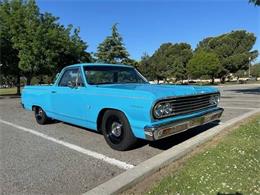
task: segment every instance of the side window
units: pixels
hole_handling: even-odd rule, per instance
[[[118,74],[118,82],[121,83],[127,83],[136,82],[137,78],[136,80],[136,75],[132,73],[134,72],[132,71],[120,71]]]
[[[105,71],[97,71],[93,70],[95,71],[86,71],[87,79],[88,77],[89,84],[100,83],[113,83],[114,78],[114,74],[113,72]]]
[[[72,68],[67,70],[63,73],[63,74],[61,79],[59,83],[59,86],[64,86],[62,87],[69,86],[84,86],[84,85],[80,69],[78,68]]]

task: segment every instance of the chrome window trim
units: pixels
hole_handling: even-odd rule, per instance
[[[63,77],[65,72],[70,70],[77,69],[78,69],[78,73],[81,77],[83,86],[79,86],[81,87],[85,87],[86,86],[82,73],[80,66],[73,66],[75,67],[70,67],[64,68],[64,69],[60,74],[58,80],[57,78],[57,82],[56,86],[59,87],[68,87],[66,86],[61,86],[60,83]]]

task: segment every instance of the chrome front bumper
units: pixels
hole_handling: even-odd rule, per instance
[[[147,140],[151,140],[151,141],[160,139],[179,133],[187,130],[191,128],[206,124],[214,121],[219,120],[224,110],[223,108],[218,108],[218,109],[196,117],[188,119],[175,121],[175,122],[153,126],[148,127],[148,126],[144,128],[145,133],[145,137]]]

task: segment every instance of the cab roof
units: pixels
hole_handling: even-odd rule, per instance
[[[130,65],[120,64],[113,64],[99,63],[79,63],[81,64],[77,64],[66,66],[69,67],[84,66],[109,66],[124,67],[134,67]]]

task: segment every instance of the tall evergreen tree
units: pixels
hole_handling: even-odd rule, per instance
[[[123,42],[123,38],[122,37],[118,31],[117,24],[114,24],[112,27],[112,32],[110,36],[107,36],[103,42],[99,44],[96,55],[98,62],[111,63],[111,64],[120,63],[127,63],[129,60],[129,54],[126,49]]]

